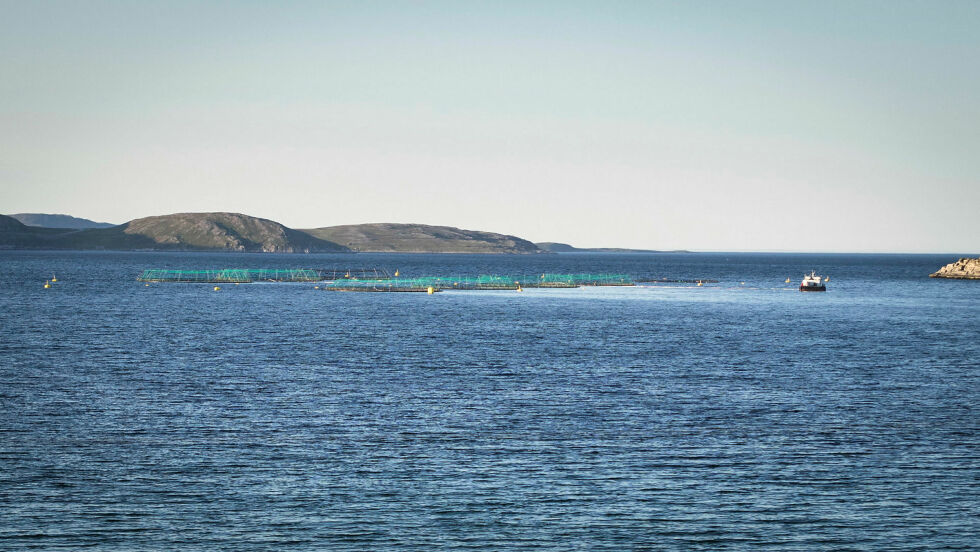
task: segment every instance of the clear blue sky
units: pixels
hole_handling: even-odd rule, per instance
[[[511,233],[537,241],[562,241],[584,246],[712,250],[979,252],[980,240],[980,2],[323,2],[0,2],[0,212],[63,213],[117,223],[144,216],[189,211],[231,211],[269,218],[297,228],[366,222],[418,222]]]

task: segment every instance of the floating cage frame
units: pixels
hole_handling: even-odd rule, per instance
[[[637,280],[638,283],[685,283],[700,284],[719,283],[719,280],[702,278],[703,279],[673,279],[661,278],[659,279],[645,279]]]
[[[382,280],[339,280],[326,283],[321,289],[332,291],[427,291],[430,287],[433,291],[448,290],[515,290],[525,288],[573,288],[583,286],[630,286],[635,285],[631,278],[624,274],[546,274],[536,275],[510,276],[492,275],[468,276],[433,276],[414,278],[390,278]]]
[[[635,285],[634,279],[626,274],[590,273],[566,274],[555,274],[545,273],[540,276],[537,286],[529,282],[527,287],[568,287],[591,286],[631,286]]]
[[[383,280],[390,277],[385,269],[344,269],[326,268],[312,269],[302,268],[300,269],[217,269],[199,270],[153,269],[144,270],[136,279],[142,282],[205,283],[242,283],[265,282],[314,282],[349,279],[362,279]]]
[[[374,291],[411,292],[449,290],[515,290],[523,288],[572,288],[582,286],[635,286],[634,280],[626,274],[586,273],[567,274],[547,273],[535,275],[428,276],[412,278],[391,277],[386,270],[370,268],[349,269],[327,268],[303,269],[223,269],[201,270],[157,269],[144,270],[136,279],[143,282],[210,283],[297,282],[325,282],[321,289],[332,291]]]
[[[427,292],[431,288],[433,293],[441,290],[428,284],[428,279],[422,278],[413,279],[403,278],[390,278],[370,280],[349,279],[330,281],[321,286],[322,290],[331,291],[372,292]]]

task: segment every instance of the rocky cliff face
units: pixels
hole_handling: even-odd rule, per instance
[[[944,266],[934,273],[930,274],[930,277],[935,278],[972,279],[980,280],[980,258],[962,258],[957,261]]]

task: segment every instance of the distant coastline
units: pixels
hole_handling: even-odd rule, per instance
[[[670,250],[666,251],[662,250],[637,249],[621,248],[579,248],[565,243],[553,242],[538,242],[535,245],[544,250],[554,253],[635,253],[646,254],[669,253],[688,253],[691,251],[685,250]]]
[[[513,254],[532,255],[562,253],[664,253],[657,250],[613,248],[578,248],[568,244],[555,242],[534,243],[520,237],[492,232],[422,224],[378,223],[322,227],[309,229],[293,229],[274,221],[237,213],[181,213],[143,218],[116,225],[60,214],[22,213],[8,216],[0,214],[0,249],[159,251],[212,251],[290,253],[428,253]]]

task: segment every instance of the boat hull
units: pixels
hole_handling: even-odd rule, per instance
[[[821,292],[826,291],[826,286],[820,285],[822,286],[803,286],[801,285],[799,289],[802,292]]]

